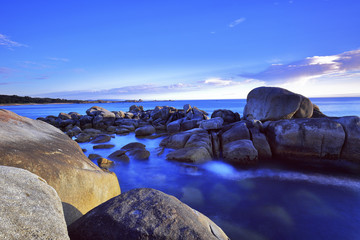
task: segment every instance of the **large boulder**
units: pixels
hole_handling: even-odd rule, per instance
[[[191,208],[174,197],[166,194],[157,190],[143,188],[145,189],[135,189],[120,195],[97,207],[69,227],[69,234],[72,239],[77,240],[108,239],[106,240],[125,239],[149,239],[160,240],[169,239],[178,240],[182,239],[193,240],[227,240],[229,239],[226,235],[217,225],[204,215],[197,211]]]
[[[223,146],[223,157],[225,161],[236,163],[244,165],[253,165],[257,163],[258,159],[258,152],[255,148],[251,140],[243,139],[242,140],[238,140],[231,142],[228,143]]]
[[[262,121],[286,119],[297,118],[310,118],[313,113],[313,105],[309,99],[299,94],[294,93],[282,88],[274,87],[260,87],[254,89],[249,93],[247,97],[247,101],[246,105],[244,109],[244,116],[246,117],[251,116],[258,120]]]
[[[0,166],[0,201],[1,205],[0,210],[0,239],[44,239],[65,240],[69,238],[63,212],[61,201],[55,190],[47,184],[45,180],[34,174],[26,170],[18,168],[4,166]]]
[[[85,156],[78,144],[58,129],[44,122],[22,117],[12,112],[5,110],[0,110],[0,165],[12,166],[25,169],[45,179],[57,192],[63,204],[64,211],[66,222],[69,224],[96,206],[119,194],[120,190],[118,180],[115,174],[105,172],[98,167]]]
[[[346,116],[348,117],[334,118],[333,120],[341,124],[343,127],[346,134],[344,145],[341,152],[341,159],[349,160],[351,161],[360,162],[360,118],[357,116]]]
[[[274,121],[269,123],[266,129],[266,134],[274,156],[287,159],[302,159],[307,160],[323,158],[326,159],[339,159],[340,157],[341,151],[345,141],[345,133],[341,124],[333,120],[326,118],[313,118],[309,119],[295,119]]]

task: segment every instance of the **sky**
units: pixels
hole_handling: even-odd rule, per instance
[[[309,97],[360,96],[360,1],[356,0],[173,0],[124,0],[112,1],[24,0],[2,1],[0,11],[0,94],[73,99],[141,99],[147,100],[214,99],[244,99],[251,89],[262,86],[273,86],[282,87]]]

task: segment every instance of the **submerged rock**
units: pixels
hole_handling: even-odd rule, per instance
[[[127,151],[126,152],[126,154],[138,160],[146,160],[149,158],[150,154],[150,152],[146,150],[145,145],[138,142],[132,142],[122,147],[121,150]]]
[[[190,240],[194,239],[201,240],[226,240],[230,239],[226,235],[217,225],[204,215],[181,202],[175,197],[153,189],[145,189],[135,189],[120,195],[97,207],[70,226],[69,231],[71,239],[85,240],[100,239],[105,239],[109,240],[116,239],[171,239],[176,240],[185,239]]]
[[[120,193],[120,188],[116,175],[105,172],[88,159],[84,154],[78,144],[58,129],[44,122],[22,117],[12,112],[5,110],[0,110],[0,153],[0,165],[12,166],[28,170],[46,180],[57,192],[63,204],[65,217],[67,224],[69,224],[96,206],[113,197]]]
[[[126,155],[126,151],[124,150],[118,150],[114,152],[109,155],[108,158],[112,159],[113,160],[125,161],[127,162],[129,161],[129,157]]]
[[[63,212],[61,201],[55,190],[47,184],[45,180],[34,174],[26,170],[12,167],[0,166],[0,217],[1,221],[0,228],[0,239],[44,239],[65,240],[69,238]]]

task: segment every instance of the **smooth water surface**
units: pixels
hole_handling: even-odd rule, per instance
[[[87,149],[85,154],[96,153],[106,158],[110,154],[130,142],[142,142],[151,153],[149,160],[143,161],[132,159],[128,162],[116,162],[110,170],[116,172],[123,193],[133,188],[146,187],[154,188],[175,196],[187,204],[205,214],[220,226],[228,235],[232,239],[359,239],[360,233],[360,167],[356,165],[346,164],[323,166],[310,166],[302,164],[296,165],[287,163],[277,164],[270,162],[262,162],[256,167],[245,169],[216,160],[201,164],[191,164],[174,162],[165,160],[165,156],[170,150],[166,150],[162,155],[158,156],[158,146],[163,137],[154,139],[138,138],[132,133],[125,136],[116,135],[110,142],[117,146],[112,149],[93,149],[93,143],[80,143],[81,147]],[[210,113],[217,109],[228,109],[242,113],[246,100],[201,100],[195,101],[151,102],[137,103],[147,109],[151,109],[158,105],[167,105],[179,108],[188,103]],[[60,112],[68,112],[75,111],[82,114],[94,104],[57,104],[55,105],[41,105],[11,106],[3,107],[24,116],[35,118],[41,116],[56,115]],[[324,113],[331,116],[360,115],[360,98],[311,99]],[[135,103],[115,103],[113,104],[97,104],[109,110],[126,110]]]

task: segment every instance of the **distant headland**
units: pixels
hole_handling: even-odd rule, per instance
[[[142,102],[144,101],[142,99],[134,100],[126,100],[122,101],[112,100],[72,100],[56,98],[43,98],[35,97],[11,95],[0,95],[0,105],[13,105],[34,104],[53,104],[70,103],[68,104],[77,103],[111,103],[130,102],[135,102],[133,103]]]

